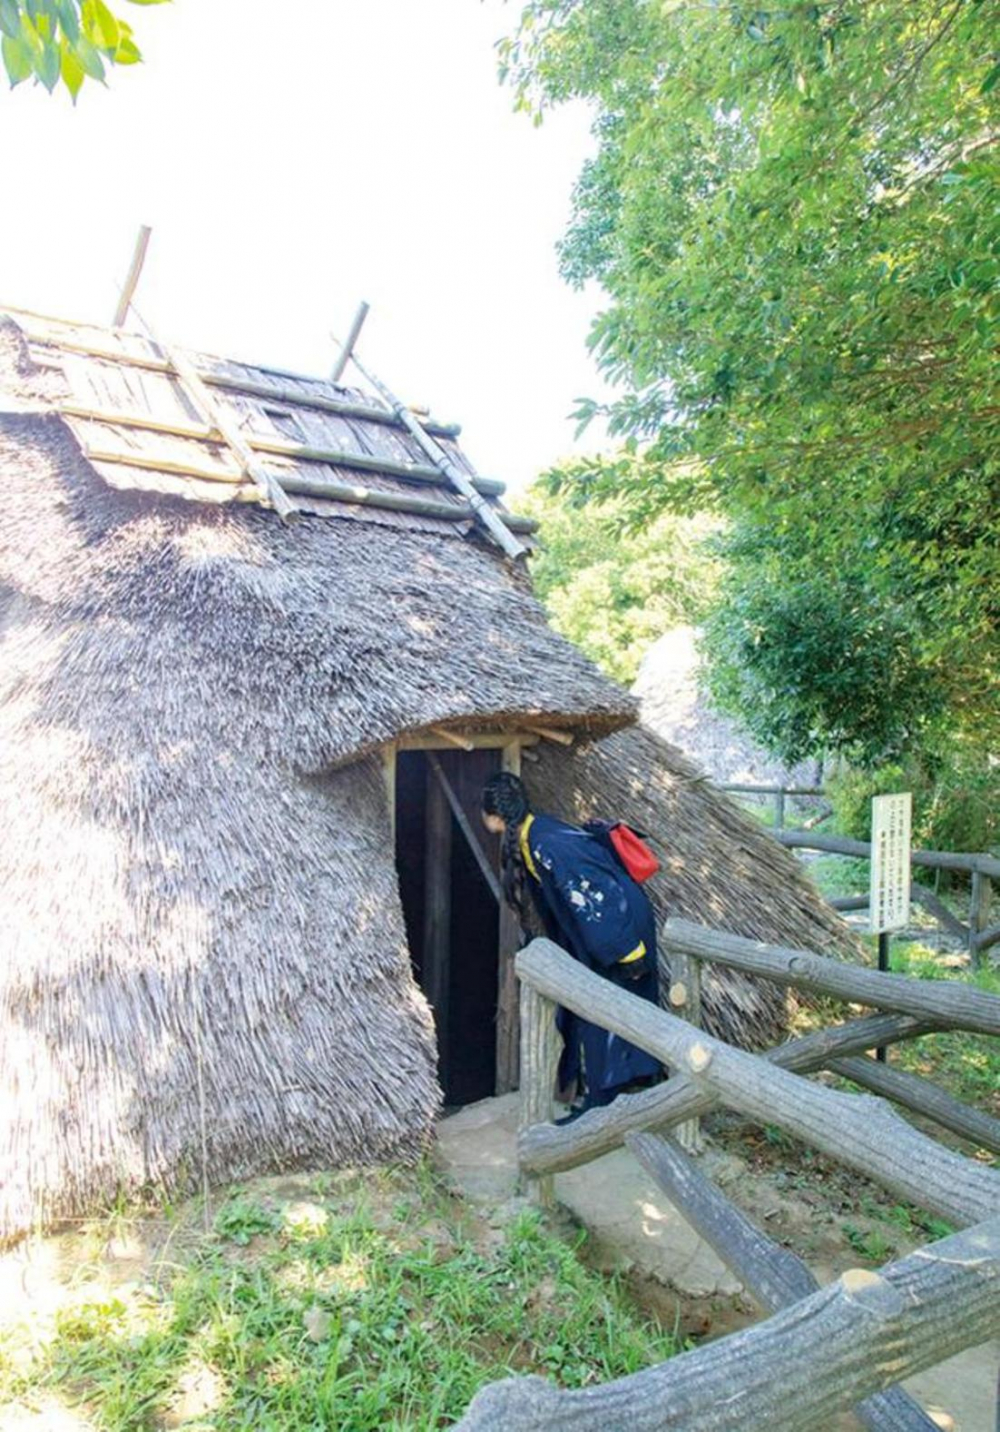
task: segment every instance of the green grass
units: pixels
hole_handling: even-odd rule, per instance
[[[880,1266],[889,1262],[896,1256],[897,1246],[878,1229],[861,1230],[851,1223],[844,1223],[841,1228],[847,1242],[864,1260],[875,1266]]]
[[[371,1200],[371,1177],[304,1205],[237,1192],[218,1212],[212,1233],[192,1239],[180,1261],[99,1301],[71,1304],[58,1315],[47,1341],[24,1329],[19,1357],[0,1356],[0,1402],[52,1396],[81,1406],[95,1427],[112,1432],[175,1426],[203,1429],[322,1429],[433,1428],[453,1423],[482,1383],[513,1372],[537,1372],[569,1388],[621,1376],[668,1357],[677,1349],[671,1337],[637,1313],[619,1284],[585,1268],[573,1248],[551,1234],[534,1213],[522,1213],[502,1232],[471,1220],[445,1191],[400,1173]],[[179,1398],[193,1387],[196,1393],[190,1417]]]
[[[950,1032],[926,1036],[895,1046],[891,1060],[900,1067],[930,1079],[957,1097],[970,1101],[1000,1118],[1000,1039],[962,1031]],[[890,963],[893,971],[924,980],[956,980],[1000,996],[1000,972],[994,968],[975,969],[952,967],[938,953],[921,944],[900,942],[891,948]]]

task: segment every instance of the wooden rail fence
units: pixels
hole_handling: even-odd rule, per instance
[[[674,978],[667,993],[672,1012],[650,1005],[585,968],[549,940],[535,940],[516,957],[522,1004],[520,1168],[537,1200],[553,1199],[552,1175],[625,1144],[771,1317],[754,1327],[609,1384],[564,1393],[539,1378],[510,1378],[481,1390],[459,1426],[467,1432],[527,1432],[531,1429],[744,1429],[758,1424],[793,1432],[825,1426],[832,1414],[852,1407],[867,1428],[911,1432],[936,1425],[896,1382],[1000,1332],[1000,1171],[943,1146],[899,1117],[887,1100],[918,1111],[984,1148],[1000,1149],[1000,1122],[922,1081],[863,1056],[863,1050],[954,1027],[1000,1036],[1000,997],[965,986],[927,982],[855,967],[808,952],[770,946],[672,919],[663,934]],[[687,1148],[697,1147],[696,1120],[721,1104],[792,1134],[964,1230],[876,1272],[854,1269],[823,1289],[796,1258],[767,1239],[697,1168],[683,1146],[663,1135],[684,1128]],[[881,1011],[753,1055],[713,1038],[698,1027],[700,967],[709,960],[784,984],[831,994]],[[639,1045],[669,1066],[673,1077],[661,1087],[622,1097],[562,1128],[552,1123],[560,1005]],[[885,1097],[839,1092],[801,1076],[825,1067]]]
[[[987,950],[1000,942],[1000,923],[990,923],[992,906],[992,881],[1000,878],[1000,859],[982,851],[969,853],[916,850],[911,852],[911,865],[938,870],[951,870],[969,873],[971,881],[968,922],[961,921],[933,891],[916,883],[911,884],[910,899],[927,909],[942,926],[964,941],[975,963],[980,964]],[[870,860],[871,843],[838,836],[815,834],[815,828],[834,813],[832,806],[825,800],[822,810],[796,829],[785,828],[787,801],[792,798],[823,798],[826,794],[822,787],[724,783],[717,788],[730,794],[768,798],[773,801],[773,835],[785,846]],[[841,912],[868,909],[868,895],[835,897],[828,902]]]
[[[915,883],[911,884],[911,899],[923,905],[947,928],[964,940],[975,964],[981,964],[987,950],[1000,941],[1000,923],[989,924],[992,905],[992,881],[1000,877],[1000,859],[985,853],[972,853],[911,850],[911,866],[967,872],[971,877],[970,901],[968,923],[961,922],[932,891]],[[787,847],[813,850],[870,860],[871,843],[844,837],[819,834],[806,830],[780,830],[774,832],[776,839]],[[841,910],[868,908],[868,896],[837,898],[829,903]]]

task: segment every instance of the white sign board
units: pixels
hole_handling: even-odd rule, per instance
[[[872,843],[870,897],[870,931],[876,933],[902,928],[908,923],[910,902],[911,793],[874,796],[872,803]]]

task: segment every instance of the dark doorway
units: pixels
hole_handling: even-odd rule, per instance
[[[447,1105],[463,1105],[492,1095],[496,1088],[498,972],[500,921],[497,901],[468,842],[471,834],[495,873],[499,873],[497,841],[482,828],[479,813],[482,787],[487,777],[501,767],[499,750],[451,751],[399,751],[396,762],[396,860],[409,946],[415,976],[435,1011],[439,1052],[439,1076]],[[451,809],[439,771],[469,823],[465,832]]]

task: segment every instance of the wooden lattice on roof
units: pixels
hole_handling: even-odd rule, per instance
[[[55,405],[73,431],[86,458],[111,486],[159,491],[205,502],[262,502],[285,514],[291,509],[320,516],[345,516],[413,529],[468,533],[478,525],[473,503],[459,492],[442,467],[429,460],[418,439],[396,412],[361,391],[300,374],[169,348],[144,335],[63,321],[13,309],[4,310],[24,336],[33,362],[62,374],[66,394]],[[529,534],[536,524],[506,512],[499,500],[505,485],[479,476],[458,445],[458,427],[422,419],[421,426],[507,530]]]

